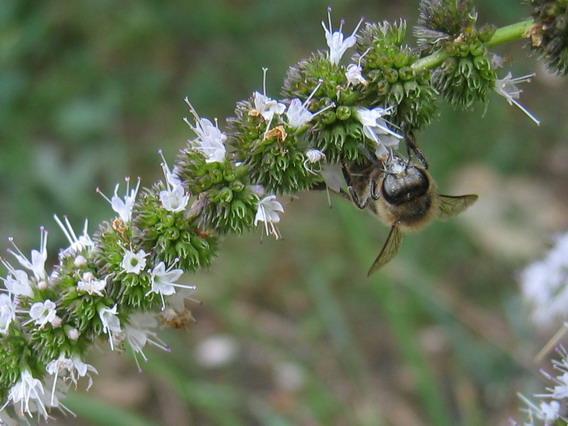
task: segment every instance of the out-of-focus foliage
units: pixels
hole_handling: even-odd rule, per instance
[[[539,129],[499,98],[469,113],[455,113],[442,105],[440,117],[418,137],[443,192],[477,192],[482,199],[463,219],[433,226],[406,240],[398,260],[370,281],[364,273],[387,232],[375,220],[336,198],[330,211],[324,194],[310,194],[288,203],[281,230],[286,240],[260,242],[259,234],[227,239],[220,244],[220,256],[208,272],[189,278],[198,285],[204,305],[193,310],[200,323],[188,330],[170,333],[171,354],[151,353],[143,375],[115,356],[92,359],[106,373],[97,380],[91,397],[113,406],[102,419],[99,404],[77,396],[69,403],[82,417],[69,423],[130,424],[316,424],[495,425],[515,413],[516,391],[526,389],[536,368],[531,355],[544,339],[531,339],[515,282],[516,270],[545,246],[549,234],[568,226],[566,198],[568,135],[566,84],[548,75],[520,46],[501,48],[507,68],[510,59],[517,74],[537,69],[537,78],[522,99],[544,122]],[[320,23],[329,2],[293,0],[126,1],[122,2],[77,0],[72,2],[3,0],[0,10],[0,236],[17,236],[21,247],[32,247],[40,224],[55,229],[51,213],[68,214],[74,224],[87,215],[94,224],[111,214],[95,191],[97,185],[108,193],[123,175],[141,176],[147,185],[160,174],[158,148],[171,160],[190,134],[181,118],[188,114],[182,101],[187,94],[202,115],[223,118],[233,113],[235,102],[261,87],[261,66],[269,66],[269,93],[277,94],[287,68],[325,44]],[[411,26],[417,20],[416,2],[333,1],[334,16],[343,16],[353,25],[361,15],[372,21],[407,17]],[[502,25],[525,17],[530,11],[513,0],[496,2],[479,0],[480,20]],[[62,242],[62,235],[51,232],[50,247]]]

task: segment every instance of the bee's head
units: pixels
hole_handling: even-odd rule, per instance
[[[402,168],[396,166],[392,173],[387,173],[383,180],[381,190],[382,195],[387,202],[393,205],[399,205],[417,198],[426,194],[430,187],[430,181],[426,173],[418,167],[411,164],[407,164]]]

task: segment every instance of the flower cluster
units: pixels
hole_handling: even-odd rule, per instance
[[[557,238],[555,245],[544,258],[530,265],[520,275],[522,293],[532,312],[531,317],[534,323],[540,327],[550,328],[556,326],[560,322],[567,319],[568,293],[568,232]]]
[[[557,351],[558,357],[552,361],[553,372],[542,371],[543,375],[549,384],[546,388],[544,393],[535,394],[533,400],[530,399],[521,394],[518,395],[525,405],[524,411],[527,418],[523,425],[528,426],[551,426],[568,423],[568,352],[561,346]],[[518,425],[514,421],[512,425]]]
[[[529,35],[531,40],[532,48],[540,54],[547,63],[551,70],[564,75],[568,74],[568,2],[564,0],[531,0],[530,2],[533,8],[533,17],[536,23]]]
[[[52,408],[68,411],[61,401],[70,387],[82,381],[89,387],[97,370],[84,361],[94,342],[102,338],[111,350],[127,350],[146,361],[145,348],[150,345],[168,351],[156,332],[158,324],[183,325],[193,318],[184,300],[195,291],[195,285],[181,283],[185,272],[191,273],[211,265],[220,238],[228,234],[241,234],[256,227],[276,238],[281,237],[277,227],[285,210],[277,195],[336,186],[329,178],[340,169],[387,168],[403,141],[413,153],[421,153],[415,143],[415,132],[433,120],[439,95],[456,105],[469,107],[475,100],[486,100],[490,88],[538,122],[519,102],[518,83],[528,81],[530,76],[514,79],[510,74],[498,81],[486,44],[494,32],[491,27],[476,28],[476,14],[469,0],[422,0],[418,50],[408,46],[405,22],[364,25],[362,19],[347,36],[343,32],[343,22],[335,27],[330,12],[322,27],[327,49],[314,54],[289,69],[280,99],[266,91],[267,69],[263,70],[263,88],[237,104],[235,116],[223,123],[200,116],[187,98],[190,117],[185,119],[192,134],[171,169],[160,151],[163,179],[144,188],[127,178],[124,193],[117,184],[111,197],[97,190],[112,208],[115,217],[101,224],[91,236],[87,221],[77,234],[67,217],[54,219],[70,244],[59,251],[54,268],[47,267],[48,230],[41,228],[39,249],[26,256],[10,238],[9,257],[0,261],[5,270],[0,297],[0,399],[4,408],[16,416],[37,416],[47,419]],[[534,299],[547,304],[547,314],[552,315],[551,300],[561,300],[565,277],[548,282],[536,270],[526,281],[539,282]],[[565,51],[552,48],[559,35],[550,36],[543,24],[543,45],[552,56]],[[447,58],[438,69],[427,60],[430,54]],[[556,14],[566,2],[535,2],[557,5]],[[556,265],[557,260],[547,260],[545,268]],[[560,31],[560,18],[555,18],[555,31]],[[566,254],[565,242],[558,251]]]

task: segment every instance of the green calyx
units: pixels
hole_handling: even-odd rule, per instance
[[[250,181],[262,185],[268,192],[277,194],[282,193],[292,193],[306,190],[321,181],[321,177],[310,168],[307,164],[306,152],[309,148],[309,142],[302,130],[290,128],[281,116],[275,116],[272,121],[270,130],[266,130],[268,123],[258,112],[254,110],[250,102],[242,102],[238,104],[235,118],[231,120],[234,133],[233,146],[237,160],[245,164],[250,171]]]
[[[532,14],[535,24],[529,35],[531,40],[532,48],[539,53],[552,71],[564,75],[568,74],[568,0],[532,0],[531,3],[533,10]]]
[[[431,84],[431,74],[429,70],[414,71],[411,65],[418,59],[418,55],[405,45],[406,33],[406,25],[404,21],[397,23],[367,24],[360,36],[357,47],[364,73],[370,80],[362,92],[371,104],[394,109],[388,121],[407,131],[416,130],[431,122],[437,110],[436,103],[436,93]]]

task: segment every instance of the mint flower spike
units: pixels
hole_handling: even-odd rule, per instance
[[[9,241],[15,249],[8,249],[8,252],[14,256],[21,266],[33,273],[38,282],[42,281],[47,282],[47,274],[45,268],[45,263],[47,259],[47,242],[48,232],[44,227],[40,227],[40,250],[32,250],[30,259],[29,261],[26,257],[14,242],[14,239],[10,236]]]
[[[96,190],[111,206],[113,210],[117,213],[122,221],[127,225],[131,220],[132,212],[141,181],[138,177],[136,187],[130,190],[130,177],[125,177],[126,187],[126,191],[123,199],[118,196],[118,191],[121,184],[116,184],[113,197],[110,200],[98,187]]]
[[[326,27],[325,22],[321,22],[323,29],[324,29],[326,41],[329,49],[329,61],[335,65],[339,64],[345,52],[356,44],[356,34],[363,22],[362,17],[350,36],[344,39],[344,36],[342,32],[344,20],[340,20],[340,26],[338,31],[333,31],[331,16],[331,7],[328,7],[328,27]]]
[[[224,143],[228,137],[219,129],[217,120],[215,120],[215,125],[209,120],[204,118],[200,118],[193,106],[186,96],[185,101],[194,117],[195,125],[191,124],[187,116],[184,120],[194,133],[197,138],[189,142],[190,146],[200,152],[204,155],[207,163],[222,162],[225,160],[226,150]]]
[[[83,234],[77,237],[69,221],[67,216],[63,216],[64,220],[63,222],[57,215],[53,215],[54,219],[62,231],[69,242],[69,247],[60,251],[60,258],[64,258],[68,256],[74,256],[85,250],[89,252],[93,250],[95,245],[88,233],[88,219],[85,220],[83,228]]]
[[[541,122],[518,101],[523,91],[517,87],[517,84],[524,83],[529,83],[535,75],[534,73],[519,77],[513,78],[511,71],[502,79],[497,79],[495,82],[495,91],[506,99],[509,105],[515,105],[537,125],[540,125]]]

